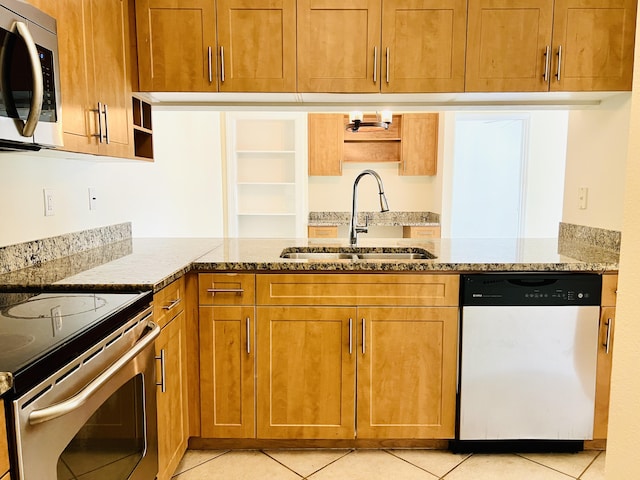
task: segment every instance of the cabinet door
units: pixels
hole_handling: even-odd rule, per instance
[[[469,0],[466,65],[466,91],[547,91],[550,86],[545,80],[545,69],[548,65],[546,53],[551,47],[553,8],[553,0]]]
[[[163,328],[161,333],[156,342],[156,355],[164,360],[158,361],[158,383],[165,385],[159,386],[157,391],[158,427],[158,459],[159,467],[158,480],[170,479],[185,451],[189,435],[188,424],[188,407],[185,313],[181,312]]]
[[[359,438],[450,438],[454,437],[457,366],[457,345],[458,319],[457,308],[379,307],[365,308],[359,307],[357,319],[358,333],[358,360],[357,421]]]
[[[439,115],[434,113],[432,114],[403,114],[402,125],[402,158],[399,170],[399,175],[437,175],[438,133]]]
[[[323,307],[257,307],[258,352],[257,371],[257,438],[329,439],[353,438],[355,434],[355,355],[353,339],[350,329],[355,312],[355,308]]]
[[[220,91],[237,92],[296,92],[296,0],[219,0],[217,5],[218,27],[218,55],[220,55]]]
[[[62,121],[64,136],[63,141],[65,150],[89,153],[98,153],[98,140],[94,135],[98,133],[97,112],[92,111],[96,108],[94,74],[92,66],[93,50],[91,16],[91,2],[87,0],[30,0],[30,3],[57,19],[60,74],[59,72],[62,95]]]
[[[104,124],[103,129],[105,138],[98,148],[100,154],[121,157],[133,157],[132,137],[133,133],[131,85],[130,72],[128,66],[129,59],[128,48],[128,11],[124,0],[106,2],[102,0],[91,0],[92,18],[93,66],[95,78],[95,101],[102,103]]]
[[[467,5],[466,0],[401,0],[392,2],[383,2],[382,33],[382,92],[464,92],[465,51],[466,37]]]
[[[615,318],[615,307],[604,307],[601,311],[600,326],[598,340],[598,349],[597,362],[594,424],[593,439],[606,439],[607,435],[609,411],[610,389],[612,361]]]
[[[631,90],[633,71],[635,28],[637,4],[636,0],[556,0],[554,9],[553,38],[554,66],[551,86],[551,90],[584,91],[604,91]],[[561,57],[557,52],[561,47]],[[560,78],[556,77],[559,69]]]
[[[379,62],[380,58],[381,5],[380,0],[298,0],[297,50],[298,62],[298,92],[380,92]]]
[[[139,87],[141,91],[207,92],[217,90],[215,52],[215,32],[216,22],[214,0],[136,0],[136,11]]]
[[[204,307],[199,308],[201,408],[201,433],[204,438],[255,438],[254,399],[255,354],[254,333],[254,306]]]
[[[7,435],[6,428],[5,411],[4,402],[0,402],[0,475],[4,475],[7,471],[8,473],[10,467],[8,450]],[[9,475],[7,474],[6,478],[8,479]]]
[[[309,161],[308,174],[311,176],[340,176],[342,173],[342,166],[344,139],[344,123],[342,114],[308,114],[308,163]]]

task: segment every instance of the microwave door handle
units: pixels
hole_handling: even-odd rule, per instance
[[[160,327],[155,323],[150,321],[147,326],[150,330],[135,346],[128,351],[107,369],[91,382],[81,391],[69,399],[42,409],[31,412],[28,417],[30,425],[37,425],[57,418],[67,414],[79,408],[121,369],[129,363],[146,348],[151,345],[160,333]]]
[[[22,129],[22,135],[25,137],[32,137],[41,114],[43,98],[43,85],[42,68],[36,45],[26,24],[22,22],[15,22],[15,27],[18,34],[24,41],[26,45],[33,74],[33,86],[31,102],[31,107],[27,119],[24,123]]]

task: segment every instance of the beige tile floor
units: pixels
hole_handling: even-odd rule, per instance
[[[587,451],[571,454],[478,454],[466,455],[434,450],[315,450],[213,451],[191,450],[186,452],[173,478],[177,480],[306,480],[438,480],[604,480],[605,452]]]

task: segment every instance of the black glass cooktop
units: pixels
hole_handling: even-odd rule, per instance
[[[0,372],[10,372],[14,378],[14,393],[20,393],[54,372],[149,305],[152,299],[152,292],[115,293],[58,292],[24,295],[12,293],[0,293]]]

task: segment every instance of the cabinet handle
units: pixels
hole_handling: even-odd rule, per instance
[[[611,328],[612,320],[611,318],[607,319],[607,320],[605,324],[607,328],[606,331],[606,340],[604,344],[603,345],[605,348],[605,353],[607,354],[611,353],[610,352]]]
[[[109,125],[108,112],[108,108],[107,104],[104,104],[103,112],[105,119],[105,138],[106,144],[110,143]]]
[[[548,83],[549,79],[550,59],[550,47],[548,44],[545,49],[545,55],[544,53],[545,60],[545,64],[543,78],[545,83]]]
[[[556,78],[558,82],[560,81],[561,77],[561,69],[562,53],[562,49],[561,44],[558,48],[558,54],[557,52],[558,60],[557,69]]]
[[[351,356],[352,352],[352,318],[349,318],[349,353]]]
[[[207,289],[207,292],[212,294],[213,297],[217,293],[235,293],[239,296],[243,295],[244,289],[240,288],[234,289],[210,288],[212,289]]]
[[[362,354],[364,355],[366,351],[366,346],[365,348],[366,340],[366,331],[365,320],[366,319],[362,318]]]
[[[373,71],[373,84],[377,83],[377,70],[378,58],[377,60],[378,54],[378,48],[376,45],[374,48],[374,52]]]
[[[224,51],[224,47],[222,46],[220,47],[221,63],[221,69],[220,76],[221,82],[225,82],[225,70]]]
[[[101,143],[103,142],[102,129],[102,103],[98,101],[97,108],[98,109],[94,109],[90,110],[97,113],[98,121],[98,133],[93,135],[93,136],[98,138],[100,144]]]
[[[166,392],[165,371],[165,350],[161,348],[160,355],[155,357],[156,360],[160,360],[161,368],[161,379],[160,383],[156,383],[156,385],[161,387],[161,392],[164,393]]]
[[[208,80],[210,84],[213,82],[212,60],[212,48],[210,45],[208,48]]]
[[[181,302],[181,298],[178,298],[172,301],[167,305],[162,306],[162,309],[169,311],[179,304]]]
[[[248,355],[251,353],[250,340],[250,319],[248,316],[246,319],[246,328],[247,342],[246,341],[247,348],[246,350]]]
[[[387,47],[386,52],[386,83],[389,84],[390,74],[390,49],[391,48]]]

